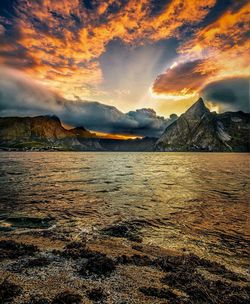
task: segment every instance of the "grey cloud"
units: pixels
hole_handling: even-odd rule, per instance
[[[52,111],[58,111],[60,107],[60,102],[58,102],[58,96],[54,93],[48,90],[37,82],[33,81],[27,77],[21,72],[2,66],[0,66],[0,112],[2,113],[8,111],[19,113],[22,115],[29,112],[32,113],[41,113],[45,112],[49,109]]]
[[[154,110],[150,109],[142,109],[123,113],[113,106],[109,106],[98,102],[90,101],[80,101],[82,100],[72,101],[66,100],[49,90],[45,87],[27,77],[22,73],[15,70],[4,67],[0,67],[0,116],[29,116],[51,114],[55,114],[65,123],[75,126],[83,126],[91,130],[114,133],[139,135],[144,136],[158,137],[165,130],[166,126],[173,122],[177,117],[167,118],[157,116]]]
[[[207,100],[215,104],[219,105],[222,111],[237,111],[241,110],[245,112],[250,112],[250,98],[249,94],[250,86],[250,79],[242,77],[236,77],[232,78],[228,78],[210,83],[204,87],[201,93],[205,100]]]
[[[156,112],[152,109],[148,109],[144,108],[145,109],[140,109],[135,111],[131,111],[127,113],[127,117],[128,116],[132,118],[136,121],[138,122],[138,128],[142,133],[148,131],[146,130],[151,129],[154,134],[155,138],[161,135],[168,125],[172,123],[176,118],[175,116],[168,119],[166,119],[163,117],[157,116]]]

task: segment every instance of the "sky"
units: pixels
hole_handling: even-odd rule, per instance
[[[110,0],[103,1],[90,0],[0,0],[0,116],[50,113],[54,112],[68,124],[84,124],[88,127],[99,131],[158,136],[171,121],[170,114],[183,114],[201,95],[209,108],[218,112],[242,110],[249,113],[249,76],[250,41],[249,36],[250,2],[242,0]]]

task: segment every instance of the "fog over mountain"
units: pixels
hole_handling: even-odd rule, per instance
[[[202,89],[201,93],[204,98],[205,99],[210,101],[216,105],[216,104],[220,106],[222,112],[225,111],[239,111],[241,110],[245,112],[250,112],[250,79],[247,77],[231,77],[228,78],[212,82],[207,85]]]
[[[171,115],[171,118],[159,117],[153,109],[141,109],[124,113],[120,111],[114,106],[110,106],[94,101],[79,100],[73,101],[64,99],[58,94],[48,89],[43,85],[27,77],[21,72],[4,67],[0,67],[0,116],[29,116],[51,114],[55,114],[65,123],[74,126],[79,126],[83,125],[87,128],[92,130],[105,132],[136,135],[155,137],[159,137],[168,125],[176,119],[176,115]]]

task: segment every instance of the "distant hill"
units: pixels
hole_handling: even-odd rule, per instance
[[[0,118],[0,139],[8,141],[29,140],[38,140],[48,139],[46,140],[54,139],[73,138],[78,136],[87,137],[92,137],[92,133],[82,127],[80,127],[69,130],[66,129],[62,126],[59,118],[55,116],[38,116],[34,117],[8,117]]]
[[[155,148],[156,151],[216,151],[221,152],[226,151],[245,152],[250,151],[250,114],[241,112],[227,112],[222,114],[218,114],[214,112],[210,112],[203,102],[202,98],[201,98],[174,122],[169,126],[166,129],[156,143]]]
[[[95,133],[92,133],[83,127],[78,127],[68,130],[63,127],[58,117],[54,116],[38,116],[36,117],[6,117],[0,118],[0,149],[5,150],[29,150],[36,151],[51,150],[74,151],[153,151],[155,143],[157,139],[153,138],[135,139],[124,140],[103,138],[98,138]]]

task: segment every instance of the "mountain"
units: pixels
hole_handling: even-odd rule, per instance
[[[17,117],[8,117],[0,118],[0,149],[5,150],[33,150],[37,151],[46,150],[79,151],[216,151],[220,152],[227,151],[243,152],[250,151],[250,114],[239,112],[229,112],[218,114],[214,112],[210,112],[203,102],[202,97],[195,103],[189,109],[170,125],[166,129],[159,139],[152,138],[134,139],[124,140],[105,138],[99,138],[93,133],[81,126],[68,130],[63,127],[59,118],[55,116]]]
[[[198,98],[200,99],[194,104],[174,122],[169,126],[166,129],[156,143],[155,147],[155,151],[230,151],[241,152],[250,151],[250,114],[241,112],[227,112],[222,114],[218,114],[214,112],[210,112],[208,108],[206,107],[202,98]]]
[[[6,117],[0,118],[0,149],[5,150],[33,150],[37,151],[46,150],[81,151],[153,151],[156,140],[155,138],[149,138],[129,140],[123,140],[102,138],[98,138],[95,133],[92,133],[81,126],[68,130],[63,127],[59,118],[55,116],[39,116],[35,117]]]
[[[64,138],[82,136],[87,137],[91,137],[92,134],[84,128],[80,127],[69,130],[67,130],[62,126],[60,121],[58,117],[54,116],[39,116],[35,117],[8,117],[0,118],[0,139],[8,141],[18,140],[22,140],[45,139],[60,139]]]

